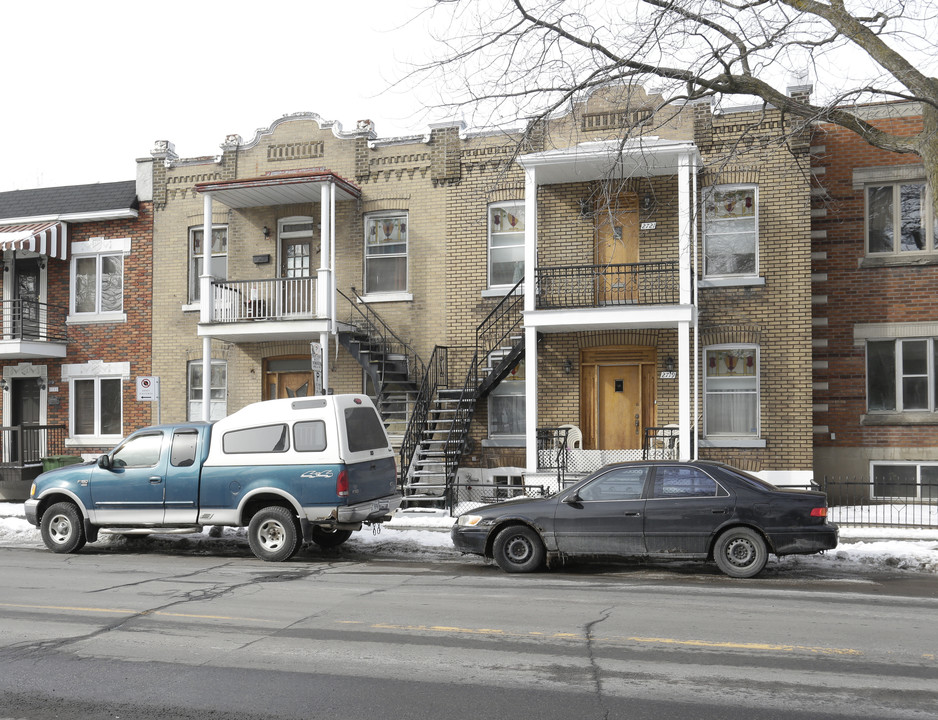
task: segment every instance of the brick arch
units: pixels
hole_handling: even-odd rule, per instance
[[[729,344],[752,344],[757,345],[761,344],[761,327],[757,325],[723,325],[721,326],[711,326],[700,329],[701,344],[705,346]]]
[[[759,180],[760,172],[759,168],[754,167],[736,166],[728,166],[726,167],[706,170],[701,177],[701,185],[706,186],[726,184],[758,184]]]
[[[583,332],[577,334],[577,342],[580,349],[608,346],[641,346],[656,347],[658,343],[658,330],[609,330],[605,331]]]

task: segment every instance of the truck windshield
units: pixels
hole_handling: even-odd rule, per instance
[[[345,409],[345,422],[349,452],[357,452],[388,447],[388,440],[383,426],[375,410],[370,407],[351,407]]]

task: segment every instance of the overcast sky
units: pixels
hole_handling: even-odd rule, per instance
[[[0,8],[4,39],[0,45],[0,81],[4,97],[0,120],[0,191],[134,179],[136,158],[148,156],[156,140],[170,140],[181,157],[217,154],[226,135],[237,132],[246,140],[284,114],[311,110],[352,130],[358,119],[372,119],[381,137],[424,132],[430,119],[422,113],[413,93],[392,92],[388,87],[407,72],[407,60],[427,60],[430,44],[422,21],[410,22],[427,0],[268,0],[249,2],[242,0],[161,0],[152,4],[128,0],[34,0],[30,2],[4,2]]]

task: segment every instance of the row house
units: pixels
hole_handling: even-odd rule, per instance
[[[809,138],[770,107],[717,112],[709,105],[668,105],[634,87],[601,90],[567,112],[512,133],[467,133],[460,123],[434,124],[426,136],[381,139],[368,119],[347,130],[312,113],[284,116],[248,140],[229,135],[216,157],[179,158],[168,140],[153,148],[153,374],[161,377],[161,412],[166,420],[215,419],[257,400],[330,392],[367,392],[375,396],[399,450],[402,479],[410,506],[432,506],[522,491],[502,485],[556,485],[560,468],[574,475],[608,462],[650,455],[723,460],[781,482],[805,483],[812,473]]]
[[[2,253],[2,334],[0,338],[0,400],[4,422],[0,435],[0,498],[25,500],[30,482],[47,464],[96,455],[115,445],[123,436],[150,421],[150,404],[137,401],[135,377],[149,377],[151,337],[150,310],[152,231],[149,163],[143,164],[138,180],[7,192],[0,193],[0,249]]]
[[[938,222],[933,209],[933,190],[927,186],[921,157],[876,149],[846,129],[823,123],[816,128],[812,150],[813,197],[812,232],[814,355],[814,466],[816,478],[837,478],[839,492],[847,493],[851,479],[862,478],[863,499],[934,500],[938,495],[938,310]],[[887,132],[909,136],[922,131],[921,109],[915,103],[890,103],[859,108],[861,117]]]

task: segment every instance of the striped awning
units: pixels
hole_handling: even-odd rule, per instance
[[[67,225],[59,221],[6,226],[0,226],[0,250],[26,250],[50,257],[58,258],[63,260],[67,259]]]

